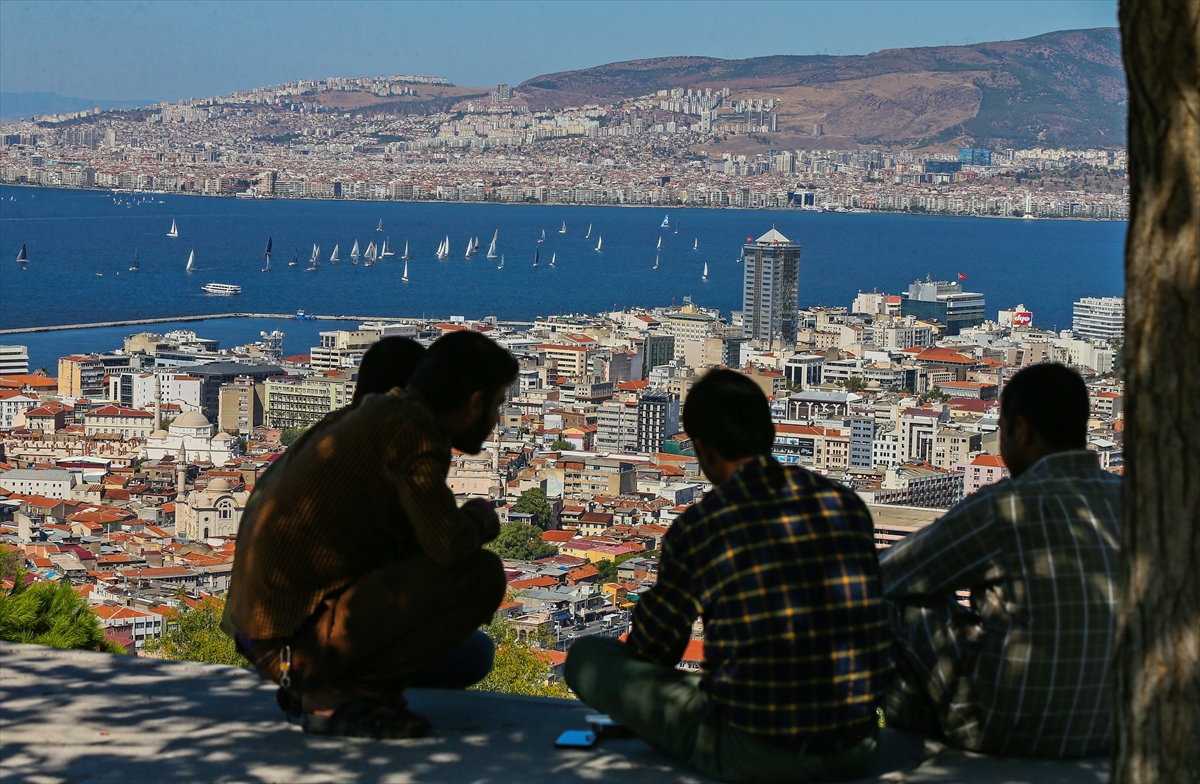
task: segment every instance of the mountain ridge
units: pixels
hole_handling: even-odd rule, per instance
[[[1117,27],[1052,32],[1025,39],[951,46],[887,49],[865,55],[773,55],[737,60],[692,56],[649,58],[536,76],[516,88],[533,109],[616,102],[671,87],[730,88],[733,93],[779,100],[780,131],[783,136],[808,134],[812,124],[822,123],[827,135],[849,137],[861,143],[914,145],[956,141],[984,146],[1124,146],[1126,90]]]

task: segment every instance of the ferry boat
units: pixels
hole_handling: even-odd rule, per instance
[[[239,295],[243,292],[241,286],[232,284],[217,283],[213,282],[203,286],[201,290],[210,295],[227,296]]]

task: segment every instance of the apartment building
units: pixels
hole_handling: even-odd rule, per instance
[[[274,428],[304,428],[314,424],[330,412],[348,405],[353,399],[355,382],[351,380],[348,374],[336,374],[328,376],[315,376],[304,378],[284,378],[268,379],[264,384],[264,415],[267,426]]]

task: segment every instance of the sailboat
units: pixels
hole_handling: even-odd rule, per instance
[[[589,224],[589,226],[586,236],[585,234],[585,239],[590,239],[590,235],[592,231],[592,224]]]
[[[171,227],[169,231],[166,236],[174,238],[178,238],[178,231],[176,223],[173,218]]]
[[[336,263],[340,261],[339,254],[339,245],[335,243],[335,247],[329,259],[330,263]]]
[[[652,269],[657,270],[659,266],[659,254],[656,253],[656,258],[655,263]]]
[[[16,262],[21,263],[25,263],[28,261],[27,254],[26,245],[27,244],[23,243],[17,257],[16,258]]]
[[[560,234],[566,234],[567,232],[565,221],[562,224],[562,226],[559,231]]]
[[[504,258],[503,253],[500,258],[500,262],[497,268],[498,270],[502,270],[504,266]]]
[[[363,254],[364,262],[364,266],[373,266],[378,257],[377,253],[377,249],[374,241],[371,241]]]
[[[139,271],[140,266],[139,255],[135,248],[135,255],[134,260],[132,266],[129,267],[129,271]]]
[[[192,249],[189,256],[185,269],[186,272],[190,273],[194,271],[194,258],[195,256],[194,249]]]
[[[694,244],[693,251],[698,250],[698,238],[694,238]]]
[[[658,244],[657,242],[656,250],[661,250],[662,240],[662,239],[661,235],[658,239]]]
[[[376,231],[378,232],[382,232],[383,230],[382,224],[382,220],[380,218]]]
[[[380,254],[380,258],[386,258],[391,257],[395,255],[394,251],[391,250],[389,244],[389,238],[385,236],[385,240],[382,247]]]
[[[703,268],[702,281],[707,281],[708,275],[708,266],[706,261]]]
[[[294,246],[294,250],[293,259],[289,262],[288,266],[293,266],[297,265],[298,261],[298,245]]]
[[[270,272],[270,264],[272,249],[272,239],[270,235],[264,252],[265,260],[265,265],[262,271],[265,272]]]
[[[360,255],[359,245],[357,239],[354,242],[351,252],[350,257],[354,265],[356,265],[360,262],[358,260],[361,254]]]
[[[540,249],[535,248],[535,255],[532,266],[536,269],[539,265]]]
[[[678,235],[680,231],[681,221],[677,221],[674,233]]]
[[[496,229],[493,238],[489,246],[489,249],[486,258],[491,259],[496,258],[496,245],[498,237],[498,229]]]
[[[596,252],[601,252],[602,246],[602,235],[598,235],[598,241],[597,245],[595,249]]]
[[[665,215],[663,220],[660,226],[661,228],[665,228],[669,227],[669,215]]]
[[[437,256],[438,260],[444,260],[448,257],[450,250],[450,244],[448,234],[439,246]]]
[[[403,260],[407,261],[409,257],[408,241],[406,241],[403,255],[401,257]]]
[[[474,239],[469,237],[468,242],[465,254],[465,258],[470,259],[474,252]]]
[[[404,266],[403,273],[401,280],[406,283],[409,282],[408,269],[408,265],[407,258],[405,258],[405,262]]]
[[[538,243],[544,243],[546,239],[545,232],[544,228],[542,231],[541,237],[538,241]]]
[[[549,265],[550,267],[554,267],[555,266],[556,258],[556,252],[552,252],[552,258]]]
[[[319,245],[314,244],[312,253],[310,258],[309,265],[306,269],[306,271],[313,271],[320,266],[319,257]]]

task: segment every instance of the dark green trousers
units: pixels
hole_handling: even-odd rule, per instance
[[[587,637],[572,644],[565,667],[566,681],[579,698],[601,713],[606,713],[655,747],[679,759],[703,775],[730,782],[752,782],[756,784],[798,783],[845,780],[867,776],[875,763],[879,746],[877,734],[836,753],[813,754],[803,748],[793,751],[777,747],[725,722],[714,704],[700,686],[700,675],[635,659],[626,645],[612,638]]]

